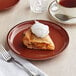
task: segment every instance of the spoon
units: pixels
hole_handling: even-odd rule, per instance
[[[67,21],[71,19],[76,18],[76,17],[71,17],[67,15],[61,14],[55,14],[55,18],[56,17],[59,19],[63,21]]]

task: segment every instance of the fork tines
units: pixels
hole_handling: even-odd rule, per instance
[[[0,53],[5,60],[8,61],[11,57],[9,53],[7,52],[3,46],[3,45],[0,44]]]

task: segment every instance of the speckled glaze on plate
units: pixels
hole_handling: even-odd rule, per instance
[[[13,6],[17,3],[18,3],[19,0],[0,0],[0,11],[2,11],[7,9]]]
[[[38,21],[49,26],[50,30],[50,34],[49,34],[53,41],[54,41],[55,45],[55,50],[52,51],[46,50],[30,49],[27,48],[23,45],[22,40],[23,36],[23,32],[27,30],[29,28],[35,23],[34,20],[30,20],[32,21],[26,21],[19,24],[18,24],[10,30],[7,36],[7,42],[12,51],[19,55],[20,56],[26,59],[35,60],[44,60],[52,58],[62,52],[67,46],[69,42],[69,37],[66,31],[60,26],[56,24],[49,21],[43,20],[36,20]]]

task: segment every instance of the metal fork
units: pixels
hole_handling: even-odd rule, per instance
[[[0,45],[0,53],[5,61],[9,62],[13,61],[24,69],[24,71],[26,71],[29,75],[30,76],[40,76],[40,75],[35,73],[31,71],[20,63],[20,62],[16,60],[10,55],[8,51],[6,51],[4,47],[2,46],[4,45]]]

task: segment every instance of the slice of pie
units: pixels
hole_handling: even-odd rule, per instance
[[[30,29],[24,32],[23,43],[26,47],[27,45],[27,48],[36,49],[50,50],[54,50],[55,48],[55,46],[52,40],[48,34],[47,36],[42,38],[38,37],[32,33]]]

